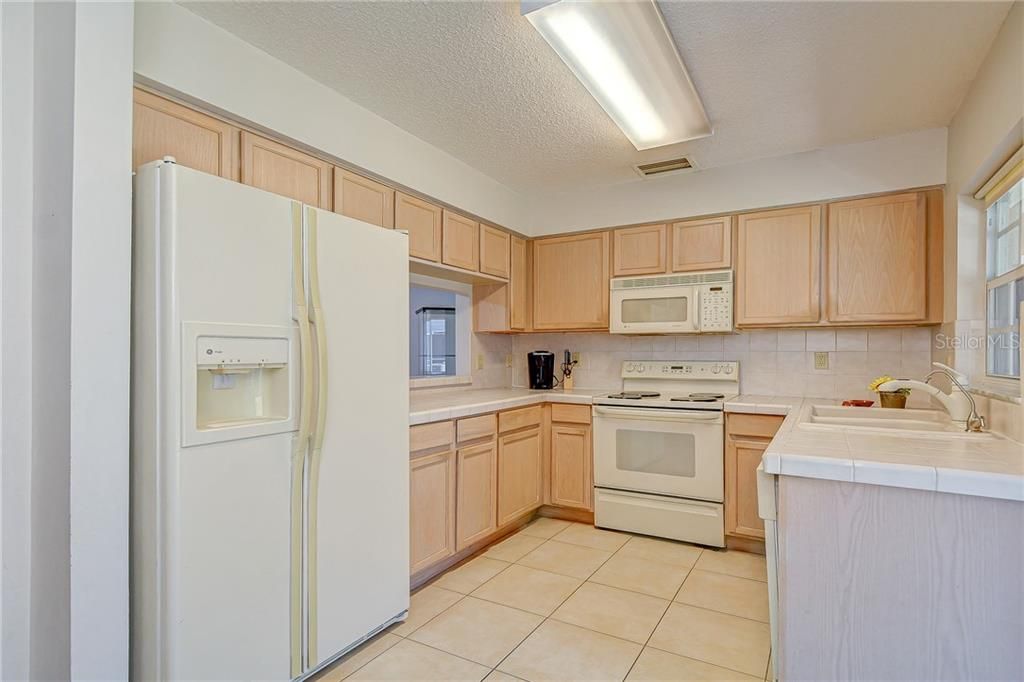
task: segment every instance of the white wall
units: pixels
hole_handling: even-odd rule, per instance
[[[985,310],[985,218],[983,203],[972,196],[1022,143],[1024,135],[1024,3],[1016,2],[1007,17],[964,99],[949,126],[945,220],[945,269],[947,273],[943,333],[955,338],[970,339],[980,342],[974,350],[936,352],[936,359],[952,364],[969,375],[976,386],[986,383],[984,362]],[[1006,385],[995,388],[1005,391]]]
[[[688,173],[649,179],[540,197],[535,202],[534,234],[545,234],[737,211],[823,200],[916,187],[944,184],[946,172],[946,129],[933,129],[859,143],[839,146]]]
[[[70,363],[70,554],[73,559],[70,576],[70,679],[128,679],[128,590],[129,390],[131,249],[131,172],[133,3],[85,3],[77,4],[74,40],[74,156],[71,228]]]
[[[525,233],[531,231],[525,198],[440,149],[410,134],[291,67],[174,3],[140,3],[136,8],[135,70],[143,79],[287,137],[491,221]]]
[[[0,679],[123,679],[127,676],[128,336],[130,252],[131,4],[5,3],[0,6],[0,64],[2,71],[0,198],[2,209],[2,276],[0,280],[0,449],[2,536]]]

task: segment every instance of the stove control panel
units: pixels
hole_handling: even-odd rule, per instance
[[[663,361],[627,361],[623,363],[621,377],[626,378],[669,379],[691,379],[731,381],[735,382],[739,380],[739,363],[734,361],[713,362],[709,361],[685,361],[681,362]]]

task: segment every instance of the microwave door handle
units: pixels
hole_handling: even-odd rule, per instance
[[[694,289],[693,300],[694,298],[695,313],[694,317],[695,321],[695,330],[699,332],[702,326],[702,303],[701,305],[702,292],[699,287]]]

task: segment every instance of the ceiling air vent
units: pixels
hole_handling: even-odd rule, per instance
[[[649,177],[672,172],[693,170],[694,166],[689,158],[685,157],[644,164],[634,165],[635,170],[642,176]]]

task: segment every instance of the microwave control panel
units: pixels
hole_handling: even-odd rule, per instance
[[[707,285],[702,287],[700,303],[700,332],[723,332],[732,331],[733,327],[732,311],[733,291],[733,285],[731,283],[718,285]]]

